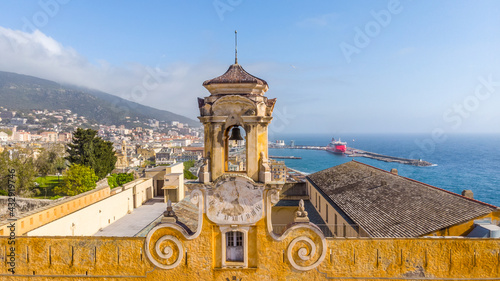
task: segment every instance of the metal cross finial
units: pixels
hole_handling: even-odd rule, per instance
[[[235,64],[238,64],[237,53],[237,30],[235,30]]]

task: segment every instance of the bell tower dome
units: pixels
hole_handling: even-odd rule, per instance
[[[272,119],[272,112],[277,99],[269,99],[263,95],[268,89],[267,82],[248,73],[235,61],[223,75],[203,82],[203,86],[210,92],[210,96],[203,98],[198,98],[200,113],[199,120],[204,124],[204,150],[205,164],[200,174],[200,182],[212,182],[224,174],[229,173],[246,175],[255,181],[264,182],[270,181],[270,171],[268,163],[268,126]]]

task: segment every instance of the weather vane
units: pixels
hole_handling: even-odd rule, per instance
[[[235,64],[238,64],[237,53],[237,30],[235,30]]]

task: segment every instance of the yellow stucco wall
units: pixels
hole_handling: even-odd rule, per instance
[[[183,246],[185,254],[181,262],[176,268],[169,270],[157,269],[150,263],[145,255],[144,238],[68,237],[20,237],[16,239],[16,277],[7,272],[8,267],[4,259],[9,246],[6,238],[0,240],[0,280],[28,280],[28,277],[37,277],[29,280],[94,280],[99,277],[109,280],[233,280],[233,275],[238,280],[296,280],[324,280],[328,277],[348,280],[352,277],[369,280],[375,280],[379,277],[388,280],[409,280],[426,277],[430,280],[439,280],[443,278],[462,278],[459,280],[490,280],[500,277],[500,239],[426,238],[404,239],[346,239],[342,238],[327,240],[326,258],[317,268],[304,272],[293,269],[285,254],[292,239],[302,235],[310,236],[311,230],[296,230],[281,242],[274,241],[266,231],[264,220],[259,221],[249,232],[249,269],[223,269],[219,267],[220,251],[218,226],[205,221],[201,235],[193,240],[187,240],[175,230],[165,229],[155,234],[153,240],[168,234],[178,238]],[[172,260],[179,252],[174,250]],[[317,238],[312,237],[315,243],[320,243]]]
[[[292,223],[295,215],[296,210],[297,212],[297,207],[287,206],[274,206],[272,209],[272,220],[273,224],[278,225],[286,225]]]
[[[468,221],[464,223],[459,224],[427,234],[424,236],[433,236],[431,235],[440,236],[464,236],[468,234],[473,229],[474,221],[475,220],[491,219],[492,222],[497,222],[497,225],[500,220],[500,210],[496,210],[491,213],[480,217],[478,217],[473,220]]]

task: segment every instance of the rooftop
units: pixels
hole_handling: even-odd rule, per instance
[[[355,161],[351,161],[307,176],[308,180],[336,206],[340,209],[355,223],[365,230],[371,237],[418,237],[450,226],[468,221],[491,212],[497,207],[401,176]]]
[[[134,237],[150,224],[163,214],[168,204],[163,203],[163,198],[156,198],[149,200],[139,207],[134,209],[131,213],[124,216],[98,232],[93,236],[107,236],[130,237]]]
[[[267,82],[264,80],[254,76],[245,71],[241,65],[237,64],[232,64],[224,74],[218,77],[208,80],[203,83],[203,86],[214,84],[238,83],[249,83],[261,85],[267,85]]]

